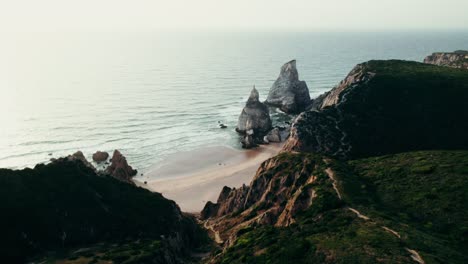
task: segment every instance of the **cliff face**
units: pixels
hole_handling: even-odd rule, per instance
[[[279,76],[270,89],[266,102],[267,104],[278,107],[284,112],[289,113],[298,113],[306,109],[311,103],[309,91],[306,83],[299,80],[298,72],[296,66],[296,61],[292,60],[282,66]]]
[[[335,161],[316,154],[294,153],[283,153],[263,163],[249,186],[238,189],[224,188],[216,205],[221,211],[215,211],[204,221],[204,225],[216,234],[216,241],[223,245],[223,251],[209,259],[211,263],[466,263],[467,257],[463,252],[466,247],[466,229],[467,201],[463,193],[468,185],[468,151],[426,151],[413,152],[349,161]]]
[[[464,105],[468,97],[468,72],[463,70],[438,67],[414,62],[398,61],[371,61],[356,66],[342,82],[330,91],[314,100],[312,109],[299,115],[292,124],[291,135],[284,148],[287,151],[300,151],[322,153],[333,157],[346,159],[425,149],[468,149],[468,123],[460,121],[468,119],[468,111]]]
[[[432,149],[468,149],[468,111],[465,106],[468,96],[468,71],[407,61],[371,61],[356,66],[346,78],[330,91],[313,100],[309,110],[301,113],[293,122],[290,136],[281,154],[266,161],[261,165],[249,186],[237,188],[224,187],[216,203],[208,202],[201,213],[204,226],[213,233],[217,243],[223,246],[223,251],[209,259],[211,263],[466,263],[467,259],[463,252],[466,245],[466,198],[463,193],[468,183],[468,151],[413,151]]]
[[[238,231],[247,226],[258,224],[266,224],[280,227],[288,226],[295,223],[295,217],[301,212],[305,210],[322,198],[326,196],[329,203],[339,204],[339,201],[334,193],[333,189],[329,188],[330,180],[325,171],[327,167],[325,161],[318,156],[283,153],[264,162],[259,168],[250,185],[235,189],[224,187],[216,204],[208,202],[201,214],[203,220],[209,219],[207,224],[222,233],[221,238],[229,243],[235,241]]]
[[[440,66],[446,66],[455,68],[468,69],[468,51],[458,50],[460,51],[450,52],[441,52],[433,53],[432,55],[428,56],[424,59],[424,63],[432,64]]]
[[[98,258],[100,253],[93,251],[93,246],[99,243],[100,251],[106,254],[107,262],[118,258],[114,244],[118,243],[122,251],[126,244],[132,243],[139,252],[127,248],[127,255],[119,257],[136,260],[142,257],[153,259],[155,263],[180,263],[198,243],[198,234],[203,234],[193,219],[182,214],[175,202],[166,199],[161,195],[117,180],[111,177],[98,174],[81,159],[79,154],[66,158],[57,160],[47,165],[37,165],[34,169],[14,170],[0,169],[0,210],[2,214],[0,221],[0,230],[2,234],[0,241],[0,258],[7,263],[24,262],[33,258],[41,260],[44,253],[58,251],[62,252],[75,251],[77,247],[89,248],[89,252],[80,253]]]

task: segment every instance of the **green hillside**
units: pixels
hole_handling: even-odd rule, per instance
[[[267,225],[253,225],[238,232],[239,237],[233,246],[215,258],[215,262],[226,263],[416,263],[410,250],[415,250],[426,263],[466,263],[468,259],[466,252],[468,224],[468,200],[466,194],[468,187],[468,151],[420,151],[349,161],[332,161],[331,167],[335,173],[337,187],[343,199],[342,203],[330,202],[330,198],[336,200],[337,196],[329,182],[321,181],[319,185],[314,187],[320,193],[309,209],[297,215],[297,222],[287,227],[275,227]],[[290,159],[289,166],[294,167],[294,163],[295,159]],[[357,210],[364,218],[360,217],[350,209]],[[322,201],[325,196],[327,201]]]

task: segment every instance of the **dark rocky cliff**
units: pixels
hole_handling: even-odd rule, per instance
[[[155,263],[183,263],[191,252],[202,240],[203,234],[194,219],[183,214],[175,202],[166,199],[160,194],[149,191],[104,175],[98,175],[95,170],[78,158],[63,158],[46,165],[38,165],[33,169],[16,170],[0,169],[0,210],[2,214],[0,221],[0,231],[2,235],[0,242],[0,259],[5,263],[21,263],[33,258],[41,260],[47,252],[57,252],[61,256],[70,254],[78,248],[88,248],[91,252],[83,252],[87,260],[100,259],[106,261],[126,260],[130,263],[150,262]],[[97,245],[98,249],[99,254],[91,249]],[[123,250],[128,244],[129,249]],[[80,258],[78,253],[75,258]]]
[[[464,70],[441,67],[414,62],[391,60],[393,61],[370,61],[356,66],[343,81],[329,92],[315,99],[311,110],[302,113],[297,117],[292,126],[291,135],[284,148],[287,151],[300,151],[322,153],[333,157],[346,159],[395,153],[406,151],[430,149],[468,149],[468,121],[468,110],[465,105],[468,100],[468,72]]]

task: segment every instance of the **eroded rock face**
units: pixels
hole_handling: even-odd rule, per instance
[[[298,113],[306,109],[311,104],[309,90],[305,82],[299,80],[298,72],[296,66],[296,61],[292,60],[282,66],[281,71],[279,76],[270,89],[266,102],[267,104],[278,107],[285,113]]]
[[[345,94],[344,92],[347,88],[356,86],[357,85],[362,84],[370,80],[375,74],[375,73],[365,69],[366,64],[360,64],[355,66],[347,76],[338,85],[321,97],[319,96],[315,102],[317,109],[322,109],[326,107],[331,106],[338,104],[341,100],[345,100],[344,96]]]
[[[134,170],[130,165],[128,165],[126,158],[117,150],[115,150],[112,157],[112,162],[106,170],[105,172],[114,177],[122,181],[133,184],[132,177],[136,175],[138,170]]]
[[[284,146],[284,150],[320,153],[333,157],[343,159],[358,158],[416,150],[437,149],[467,149],[468,124],[460,120],[468,120],[468,110],[463,106],[468,98],[468,71],[458,69],[442,68],[415,62],[392,60],[388,61],[371,61],[357,65],[339,85],[314,100],[311,109],[300,114],[293,122],[290,137]]]
[[[92,156],[93,161],[98,162],[103,162],[107,160],[109,156],[110,155],[106,152],[96,151],[98,152],[95,152]]]
[[[237,232],[243,228],[260,224],[280,226],[288,226],[295,222],[296,215],[312,207],[319,191],[323,197],[325,191],[331,194],[327,196],[331,204],[340,202],[331,186],[329,177],[324,172],[327,166],[320,156],[316,156],[309,154],[301,154],[283,153],[262,163],[249,186],[243,186],[237,189],[224,187],[216,203],[208,202],[202,212],[202,218],[220,234],[227,246],[236,239]]]
[[[265,134],[271,129],[272,124],[269,113],[268,107],[264,104],[259,101],[259,95],[258,91],[254,87],[239,117],[237,126],[236,131],[240,133],[245,135],[244,141],[243,145],[247,148],[253,147],[258,139],[262,139]]]
[[[207,203],[201,213],[201,219],[207,219],[213,217],[217,217],[240,210],[244,208],[245,199],[247,195],[249,188],[244,185],[238,189],[234,188],[230,188],[225,185],[218,198],[217,203],[207,202]]]
[[[457,50],[459,51],[449,52],[441,52],[433,53],[432,55],[428,56],[424,59],[424,63],[432,64],[440,66],[446,66],[455,68],[468,69],[468,51],[462,50]]]

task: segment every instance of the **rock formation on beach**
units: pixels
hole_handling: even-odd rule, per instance
[[[440,66],[446,66],[456,68],[468,69],[468,51],[464,50],[456,50],[458,51],[450,52],[440,52],[432,53],[434,54],[428,56],[424,59],[424,63],[432,64]]]
[[[115,150],[112,157],[112,161],[108,168],[104,171],[113,177],[122,181],[133,184],[132,177],[136,175],[138,170],[134,170],[130,165],[128,165],[126,158],[117,150]]]
[[[278,127],[275,127],[269,132],[268,133],[265,137],[265,141],[268,142],[281,142],[282,140],[281,133]]]
[[[109,157],[109,154],[106,152],[99,151],[95,152],[92,156],[93,161],[98,162],[102,162],[106,161]]]
[[[305,81],[300,81],[299,78],[295,59],[281,66],[281,71],[279,76],[270,89],[267,99],[265,103],[279,108],[286,113],[298,113],[306,109],[311,104],[309,90]]]
[[[445,68],[414,62],[392,60],[390,61],[370,61],[356,66],[342,82],[330,91],[314,100],[312,110],[301,113],[292,124],[291,135],[283,149],[290,151],[299,151],[321,153],[338,158],[358,158],[406,151],[428,149],[468,149],[468,123],[460,120],[468,120],[468,112],[464,106],[468,100],[468,72],[460,69]]]
[[[269,113],[269,110],[267,106],[259,101],[259,93],[254,86],[244,108],[243,109],[239,117],[237,126],[236,131],[240,133],[245,135],[244,142],[244,146],[247,148],[254,146],[254,142],[260,140],[258,139],[263,139],[263,136],[266,135],[271,128],[272,124]]]

